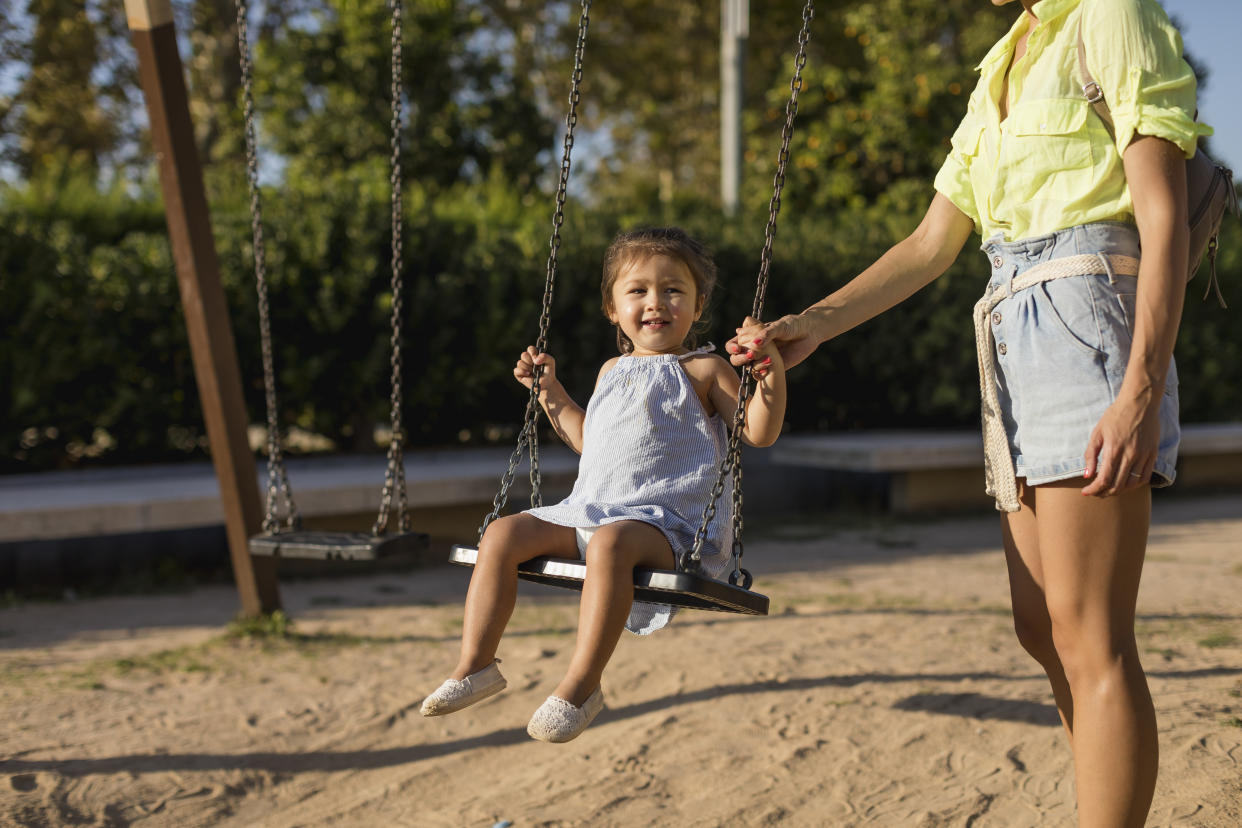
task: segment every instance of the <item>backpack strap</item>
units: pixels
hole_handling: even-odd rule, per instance
[[[1116,139],[1114,124],[1109,106],[1106,100],[1102,89],[1092,76],[1088,68],[1085,42],[1082,35],[1082,21],[1080,17],[1077,35],[1077,52],[1082,91],[1085,97],[1102,121],[1111,138]]]
[[[1187,278],[1193,277],[1204,251],[1209,262],[1209,275],[1204,297],[1205,301],[1214,289],[1220,307],[1227,307],[1219,286],[1216,270],[1216,257],[1218,246],[1218,232],[1220,217],[1225,212],[1239,215],[1238,196],[1232,182],[1232,172],[1208,159],[1207,163],[1216,169],[1209,183],[1201,184],[1198,190],[1191,185],[1188,195],[1188,209],[1195,209],[1196,204],[1201,205],[1198,210],[1204,210],[1217,195],[1216,186],[1220,186],[1223,192],[1220,197],[1224,205],[1211,228],[1211,234],[1206,241],[1206,248],[1199,250],[1197,256],[1193,250]],[[1100,86],[1095,80],[1088,69],[1085,42],[1082,35],[1082,19],[1080,16],[1077,34],[1077,60],[1083,94],[1098,116],[1115,145],[1116,139],[1115,126],[1108,103]],[[1190,216],[1190,228],[1192,236],[1201,219]],[[1207,158],[1200,149],[1188,166],[1202,158]]]

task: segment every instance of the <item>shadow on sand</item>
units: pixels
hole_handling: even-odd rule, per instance
[[[28,774],[50,772],[72,777],[117,773],[143,774],[179,771],[259,770],[285,774],[375,769],[425,761],[476,749],[509,746],[529,740],[523,728],[512,728],[448,742],[376,750],[322,751],[303,753],[262,752],[227,754],[191,753],[174,754],[152,753],[89,759],[40,760],[18,759],[0,760],[0,773],[7,774],[14,789],[28,789],[38,783]],[[957,682],[967,680],[1023,681],[1043,679],[1041,674],[962,673],[864,674],[724,685],[604,711],[595,727],[680,706],[737,694],[802,691],[826,687],[851,687],[873,683],[924,682]],[[1055,708],[1047,704],[968,693],[919,693],[895,703],[893,709],[914,712],[934,712],[982,720],[1008,720],[1049,727],[1059,725]],[[1219,668],[1148,673],[1153,677],[1194,679],[1209,676],[1242,675],[1242,668]],[[417,705],[412,704],[389,717],[388,725],[405,718]]]

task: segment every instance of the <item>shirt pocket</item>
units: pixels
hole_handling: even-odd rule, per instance
[[[1046,99],[1016,106],[1007,123],[1009,136],[1002,161],[1008,172],[1008,191],[1023,199],[1033,198],[1038,192],[1040,199],[1069,200],[1091,185],[1093,158],[1092,147],[1087,125],[1087,111],[1089,104],[1084,100]]]

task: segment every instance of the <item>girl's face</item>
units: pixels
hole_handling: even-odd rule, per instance
[[[641,356],[684,352],[683,343],[702,310],[696,283],[689,269],[681,261],[661,255],[652,255],[628,264],[620,272],[612,287],[609,317],[634,344],[632,355]]]

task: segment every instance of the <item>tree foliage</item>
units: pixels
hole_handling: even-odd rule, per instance
[[[0,76],[17,79],[9,98],[0,98],[0,150],[22,179],[0,187],[0,380],[10,394],[0,406],[0,471],[201,455],[205,441],[153,168],[144,155],[130,47],[120,45],[115,5],[91,0],[25,0],[29,27],[0,14]],[[511,435],[525,398],[510,374],[513,355],[534,340],[546,258],[578,5],[564,0],[407,0],[405,20],[405,417],[416,446],[491,441]],[[374,426],[387,420],[389,285],[389,26],[384,0],[273,0],[257,7],[251,26],[267,252],[282,422],[324,436],[340,450],[375,449]],[[619,1],[595,6],[588,41],[573,193],[567,205],[550,347],[572,394],[587,399],[600,361],[613,353],[612,334],[598,307],[601,252],[618,229],[651,222],[679,222],[714,247],[721,277],[710,338],[721,343],[750,308],[793,63],[800,4],[753,3],[747,64],[743,203],[737,220],[722,221],[718,206],[718,3]],[[854,0],[820,7],[813,30],[776,243],[766,314],[797,310],[842,284],[914,227],[932,195],[931,182],[976,76],[972,68],[1012,18],[968,0]],[[968,313],[982,286],[981,260],[968,252],[945,276],[888,314],[827,345],[791,376],[790,426],[802,430],[926,425],[972,427],[977,423],[978,391]],[[233,4],[226,0],[176,0],[175,7],[223,278],[253,421],[262,422],[263,406]],[[1242,407],[1242,342],[1227,316],[1190,300],[1178,347],[1183,411],[1188,420],[1232,419]],[[1219,264],[1227,295],[1235,299],[1242,280],[1242,226],[1228,226]]]
[[[126,31],[123,6],[98,0],[28,0],[25,12],[32,22],[30,36],[18,46],[10,20],[8,32],[0,31],[5,41],[4,68],[25,67],[18,91],[0,106],[0,121],[10,126],[17,140],[5,148],[8,159],[26,176],[57,158],[67,158],[93,169],[124,152],[127,146],[122,129],[130,114],[129,95],[135,74],[128,62],[118,58],[117,44]]]

